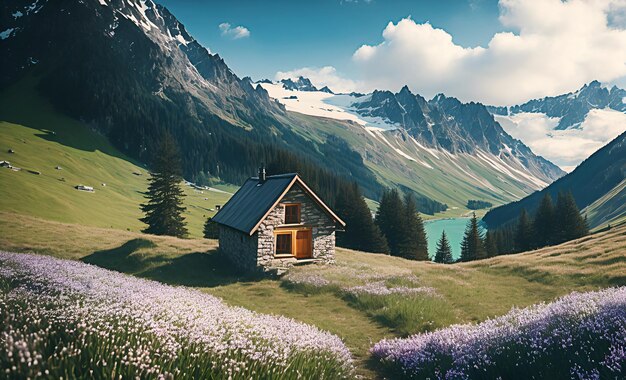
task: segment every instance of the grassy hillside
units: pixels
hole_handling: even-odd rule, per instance
[[[515,220],[519,216],[522,209],[526,209],[530,214],[534,213],[545,194],[550,194],[553,200],[557,199],[558,193],[571,191],[579,208],[583,209],[589,206],[589,217],[590,227],[595,229],[602,226],[606,222],[624,217],[623,198],[624,182],[626,178],[626,131],[591,155],[570,173],[559,179],[543,189],[515,202],[491,209],[483,219],[492,229]]]
[[[234,272],[228,262],[216,252],[216,242],[211,240],[185,240],[147,235],[139,233],[61,223],[12,213],[0,212],[0,249],[14,251],[30,251],[83,261],[104,267],[172,284],[196,287],[223,298],[229,303],[261,312],[284,315],[317,326],[341,336],[359,360],[361,373],[372,376],[372,369],[367,367],[369,346],[384,337],[403,336],[409,333],[429,330],[455,323],[481,321],[489,317],[505,314],[514,306],[520,307],[551,300],[574,290],[589,290],[626,284],[626,226],[558,246],[522,254],[500,257],[472,263],[446,266],[432,263],[414,262],[388,256],[338,249],[336,266],[325,267],[309,266],[295,268],[288,276],[281,279],[251,278]],[[432,288],[437,297],[419,293],[415,296],[351,296],[341,289],[379,281],[412,287]]]
[[[87,125],[62,115],[55,111],[51,105],[40,97],[34,89],[34,80],[27,80],[0,93],[0,160],[6,160],[23,170],[17,172],[0,167],[0,210],[9,211],[60,221],[92,226],[138,231],[145,226],[138,219],[142,216],[139,206],[144,201],[143,194],[147,188],[148,173],[144,165],[134,162],[111,146],[106,138],[90,130]],[[224,204],[231,194],[218,191],[198,191],[185,186],[187,212],[185,214],[191,236],[200,238],[204,220],[215,213],[211,210],[218,204]],[[95,187],[95,193],[79,191],[73,188],[79,184]],[[39,172],[35,175],[27,170]]]
[[[582,213],[587,215],[589,223],[597,228],[603,228],[610,224],[614,225],[626,222],[626,180],[624,180],[604,195],[585,208]]]
[[[419,147],[404,136],[389,132],[382,134],[370,134],[360,126],[353,123],[292,113],[293,118],[300,121],[294,124],[295,131],[311,141],[323,143],[327,136],[334,135],[348,142],[350,147],[360,153],[366,166],[375,174],[378,181],[387,187],[398,186],[411,189],[431,199],[447,204],[450,208],[445,212],[436,214],[437,217],[457,217],[467,214],[470,210],[466,208],[467,200],[472,199],[486,200],[498,206],[522,198],[532,192],[533,188],[507,177],[484,162],[470,155],[462,154],[452,156],[427,150]],[[413,161],[399,154],[399,150],[422,162]]]

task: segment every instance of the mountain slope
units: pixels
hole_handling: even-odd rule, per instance
[[[108,142],[106,138],[91,130],[82,123],[59,113],[33,90],[34,81],[30,79],[0,92],[0,161],[9,161],[11,165],[22,169],[18,172],[0,166],[0,210],[82,225],[138,231],[146,227],[139,219],[142,215],[139,205],[145,201],[144,194],[148,185],[148,173],[146,168],[120,152]],[[206,218],[213,215],[216,203],[222,205],[230,198],[233,188],[228,188],[228,192],[215,189],[201,190],[184,185],[184,205],[187,209],[184,214],[191,237],[200,238]],[[80,184],[94,187],[94,192],[77,191],[74,187]],[[14,153],[8,153],[10,148]],[[34,174],[30,170],[41,174]]]
[[[623,207],[614,208],[623,199],[624,193],[620,186],[626,178],[626,131],[587,159],[572,172],[560,179],[541,191],[536,192],[525,198],[513,203],[496,208],[488,212],[483,219],[490,227],[496,227],[514,220],[524,208],[531,213],[535,210],[544,194],[549,193],[555,200],[559,191],[572,191],[579,208],[583,209],[589,206],[590,217],[589,221],[592,228],[600,225],[608,221],[617,219],[625,215]]]
[[[626,221],[626,179],[619,183],[619,184],[589,205],[581,212],[586,215],[587,215],[589,224],[595,227],[622,223]]]
[[[476,155],[479,150],[489,153],[509,162],[517,161],[536,177],[548,183],[564,174],[560,169],[541,157],[536,156],[526,145],[507,134],[480,103],[470,103],[464,104],[455,98],[447,97],[442,94],[438,95],[428,102],[418,94],[413,95],[406,86],[398,93],[384,92],[374,92],[369,100],[356,102],[353,106],[362,114],[381,117],[398,125],[421,143],[429,147],[443,149],[453,153],[468,153]]]
[[[263,162],[300,162],[315,165],[359,183],[366,194],[375,197],[381,190],[374,177],[362,163],[355,163],[342,156],[328,158],[323,155],[321,145],[309,141],[294,133],[291,128],[292,121],[281,105],[271,100],[262,88],[253,88],[248,80],[239,79],[217,54],[212,54],[191,38],[182,25],[164,8],[148,0],[106,0],[39,2],[32,12],[29,1],[11,0],[2,4],[2,17],[13,30],[0,44],[4,69],[0,74],[0,89],[29,75],[39,78],[38,89],[63,113],[87,123],[93,128],[106,135],[117,148],[135,159],[149,161],[156,143],[166,131],[174,135],[181,147],[186,178],[204,175],[218,176],[231,183],[241,183]],[[19,10],[21,17],[10,16]]]
[[[464,105],[455,100],[441,96],[430,105],[424,103],[431,114],[438,114],[438,120],[451,119],[443,124],[423,124],[435,131],[430,141],[418,132],[418,115],[424,114],[409,107],[408,101],[404,102],[405,112],[395,100],[396,94],[379,91],[369,95],[328,94],[323,92],[288,90],[280,83],[268,83],[264,81],[259,84],[267,90],[271,97],[284,104],[287,110],[301,114],[304,121],[296,124],[293,128],[310,139],[325,138],[317,136],[335,135],[348,142],[363,158],[365,163],[383,184],[390,186],[395,183],[445,203],[455,210],[451,215],[459,215],[467,211],[465,206],[468,199],[484,199],[496,204],[508,203],[545,186],[561,175],[562,171],[548,162],[536,156],[526,147],[506,134],[483,107],[476,104]],[[410,94],[407,89],[405,94],[417,100],[419,95]],[[391,99],[397,106],[389,106]],[[404,114],[405,124],[400,123]],[[316,126],[310,126],[315,120]]]
[[[264,84],[254,86],[248,78],[239,79],[219,57],[200,45],[167,9],[148,0],[127,0],[43,1],[9,0],[0,5],[0,18],[12,31],[1,34],[0,47],[3,51],[0,89],[29,76],[39,79],[38,90],[63,113],[86,124],[109,139],[120,151],[139,161],[148,162],[158,139],[165,131],[173,134],[180,144],[187,178],[217,176],[231,183],[239,183],[251,174],[261,162],[285,162],[285,171],[292,161],[301,161],[324,169],[343,178],[357,181],[367,196],[376,199],[384,186],[393,186],[415,192],[436,210],[442,207],[433,199],[462,209],[468,199],[483,199],[498,204],[513,200],[544,186],[562,174],[556,167],[536,156],[527,148],[506,135],[480,104],[463,105],[454,99],[442,97],[424,104],[418,96],[404,90],[391,96],[402,110],[399,114],[371,102],[371,107],[365,106],[359,96],[360,106],[353,105],[355,117],[381,121],[381,125],[397,124],[400,116],[406,128],[389,131],[376,131],[341,120],[306,117],[290,111],[285,99],[271,99]],[[324,89],[318,91],[306,78],[298,78],[293,85],[310,91],[294,91],[299,94],[324,95],[344,100],[358,95],[334,95]],[[365,116],[376,105],[384,115]],[[427,117],[437,123],[424,123]]]
[[[476,156],[480,150],[508,162],[517,164],[543,182],[550,183],[564,174],[560,169],[541,157],[537,156],[526,146],[506,133],[482,104],[476,103],[464,104],[457,100],[440,94],[429,102],[418,94],[413,94],[406,86],[398,93],[377,90],[368,95],[358,96],[342,94],[336,95],[313,91],[309,89],[305,92],[266,83],[260,83],[272,97],[285,104],[286,109],[313,115],[354,121],[369,129],[402,130],[423,146],[438,150],[444,150],[452,154],[467,153]]]

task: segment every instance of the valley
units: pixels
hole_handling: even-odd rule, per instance
[[[171,0],[7,0],[0,5],[0,373],[0,378],[281,380],[286,379],[616,379],[626,377],[626,101],[624,58],[626,26],[620,24],[626,5],[589,1],[409,2],[344,1],[315,3],[175,2]],[[547,61],[555,49],[560,59]]]
[[[116,149],[137,162],[149,162],[150,151],[164,131],[173,133],[182,151],[185,178],[191,180],[207,176],[216,177],[227,183],[240,184],[262,163],[289,171],[305,162],[321,167],[330,174],[358,183],[366,197],[377,200],[386,186],[412,192],[423,201],[420,211],[430,214],[446,210],[444,217],[462,215],[468,199],[480,199],[498,205],[519,199],[564,174],[559,168],[537,156],[522,142],[511,138],[480,103],[461,103],[457,99],[440,95],[428,101],[405,88],[396,94],[379,89],[369,94],[333,95],[331,89],[318,89],[310,83],[291,84],[293,90],[285,89],[282,84],[253,82],[248,78],[239,78],[221,57],[200,44],[168,9],[152,2],[110,0],[103,3],[91,1],[74,4],[67,14],[54,7],[40,6],[22,17],[9,18],[13,29],[20,31],[0,41],[0,45],[6,46],[8,70],[2,76],[3,87],[34,73],[38,75],[33,87],[63,115],[88,124],[89,128],[106,137]],[[51,19],[72,29],[87,31],[68,46],[64,34]],[[89,61],[81,62],[69,59],[74,50],[82,51]],[[292,155],[291,159],[278,161],[276,156]],[[98,79],[93,81],[79,80],[82,75]],[[21,7],[22,1],[15,0],[10,7]],[[57,41],[50,44],[40,44],[44,40]],[[235,153],[245,148],[246,156]]]
[[[410,189],[418,194],[448,205],[448,210],[437,217],[460,216],[468,212],[465,207],[468,199],[483,199],[499,205],[517,199],[523,194],[539,189],[562,174],[559,169],[532,157],[532,153],[523,144],[510,140],[511,147],[518,146],[517,158],[506,144],[499,147],[497,153],[492,152],[486,147],[475,152],[462,148],[457,151],[414,137],[400,121],[392,121],[386,116],[364,116],[354,105],[371,99],[372,95],[357,96],[345,94],[336,95],[322,91],[286,90],[282,84],[259,82],[260,86],[267,90],[269,95],[286,106],[288,111],[293,111],[292,117],[304,121],[295,124],[297,132],[308,138],[321,141],[333,135],[345,140],[355,151],[360,153],[366,166],[376,175],[377,180],[386,186]],[[423,100],[419,95],[414,95],[407,91],[405,96]],[[455,144],[465,139],[456,137],[449,140]],[[532,166],[524,166],[523,162],[533,162]]]

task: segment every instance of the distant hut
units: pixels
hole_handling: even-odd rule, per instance
[[[76,189],[81,191],[94,192],[94,188],[91,186],[87,186],[80,184],[74,187],[76,188]]]
[[[240,269],[252,271],[258,269],[284,268],[298,263],[313,262],[329,263],[334,262],[336,229],[345,227],[345,223],[310,189],[296,173],[267,176],[263,167],[257,177],[249,178],[243,185],[212,219],[219,225],[219,240],[220,250]]]

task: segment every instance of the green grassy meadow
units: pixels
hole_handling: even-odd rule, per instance
[[[35,216],[47,219],[93,226],[139,231],[145,226],[139,220],[142,215],[139,205],[143,202],[149,175],[144,165],[133,161],[110,145],[105,137],[96,133],[77,121],[61,115],[47,102],[36,95],[33,79],[16,85],[0,94],[0,160],[6,160],[22,171],[14,171],[0,167],[0,210]],[[213,215],[216,204],[223,204],[229,199],[233,186],[226,187],[227,192],[206,190],[200,191],[184,185],[186,211],[185,215],[191,237],[201,237],[204,220]],[[73,187],[80,184],[94,187],[95,193],[79,191]],[[28,170],[41,173],[34,174]]]
[[[582,212],[586,214],[591,225],[597,226],[596,229],[600,229],[604,228],[608,225],[616,225],[626,223],[626,179],[617,185],[603,196],[585,208]]]
[[[282,315],[317,326],[340,336],[352,351],[357,361],[360,374],[374,378],[376,369],[369,361],[368,351],[372,344],[386,337],[405,336],[411,333],[428,331],[456,323],[477,322],[506,313],[513,307],[520,307],[551,300],[575,290],[584,291],[626,284],[626,226],[617,228],[558,246],[516,255],[504,256],[467,264],[443,265],[426,262],[415,262],[389,256],[338,249],[336,266],[304,266],[294,268],[291,273],[317,276],[332,281],[331,285],[316,288],[291,286],[285,278],[250,277],[233,271],[228,261],[217,252],[217,241],[205,239],[182,239],[155,236],[120,230],[63,223],[7,212],[0,212],[0,249],[21,252],[33,252],[86,262],[106,268],[170,284],[193,287],[220,297],[228,303],[264,313]],[[410,277],[420,286],[433,288],[439,296],[435,299],[427,297],[391,297],[355,299],[347,296],[339,290],[342,286],[353,286],[363,282],[363,275],[373,273],[392,281]]]

